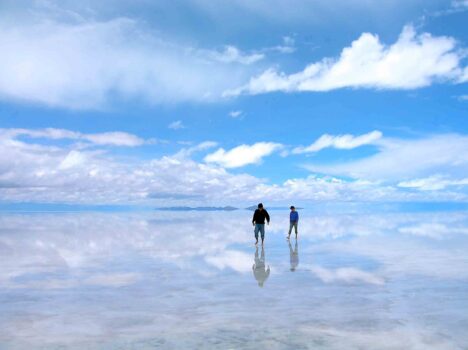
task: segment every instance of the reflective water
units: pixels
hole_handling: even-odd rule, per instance
[[[214,212],[0,214],[0,349],[134,349],[138,348],[293,349],[468,349],[468,212],[426,213],[322,214],[302,210],[298,241],[286,241],[288,212],[272,211],[272,224],[266,227],[265,248],[254,246],[253,228],[250,223],[251,211]]]

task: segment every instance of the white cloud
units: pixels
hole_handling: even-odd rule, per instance
[[[240,110],[236,110],[229,112],[229,116],[233,118],[239,118],[243,116],[243,112]]]
[[[204,265],[214,266],[217,271],[229,268],[239,272],[251,272],[254,257],[229,248],[234,244],[250,244],[252,238],[249,223],[250,213],[243,211],[226,213],[189,213],[166,212],[163,219],[157,219],[152,213],[134,213],[118,214],[93,212],[64,215],[38,214],[28,215],[3,215],[0,225],[3,233],[13,232],[21,226],[23,234],[15,236],[14,241],[6,234],[0,235],[0,243],[7,248],[2,251],[4,263],[0,265],[0,282],[4,288],[31,287],[30,282],[37,281],[37,273],[46,274],[66,268],[73,272],[70,279],[47,279],[46,284],[37,288],[65,288],[76,287],[83,283],[99,285],[116,286],[135,283],[141,276],[135,271],[121,272],[109,252],[139,252],[165,262],[177,262],[179,267],[197,274],[207,270]],[[339,254],[345,253],[360,256],[370,256],[380,263],[378,270],[365,271],[352,267],[325,268],[317,265],[299,264],[327,283],[342,282],[379,284],[396,273],[425,275],[440,278],[465,278],[468,274],[464,260],[465,252],[451,245],[438,247],[437,254],[431,241],[423,240],[417,241],[405,239],[407,234],[437,238],[468,234],[466,226],[467,214],[462,212],[454,213],[391,213],[377,214],[361,213],[353,214],[333,213],[325,214],[304,212],[302,238],[314,242],[311,253],[317,252]],[[273,235],[283,235],[284,222],[273,221],[270,230]],[[164,233],[175,231],[185,232],[184,236],[171,236]],[[220,217],[218,229],[213,231],[211,223]],[[431,264],[442,258],[447,263],[442,265]],[[102,267],[96,271],[96,262]],[[382,243],[389,243],[391,248]],[[227,230],[233,234],[226,235]]]
[[[257,163],[261,161],[263,157],[267,156],[282,148],[281,144],[269,142],[259,142],[252,145],[241,145],[227,151],[222,148],[211,154],[207,155],[204,159],[206,163],[216,163],[227,168],[234,168]]]
[[[41,19],[22,18],[0,25],[0,46],[2,50],[0,57],[0,98],[6,100],[17,100],[75,109],[91,109],[108,108],[114,98],[137,99],[151,104],[160,103],[173,103],[183,101],[212,101],[221,98],[222,91],[242,84],[253,72],[248,65],[264,57],[259,54],[247,55],[232,46],[221,52],[191,47],[168,38],[135,20],[127,18],[116,18],[108,20],[81,19],[68,22],[59,21],[51,14]]]
[[[6,202],[42,202],[88,204],[124,204],[163,205],[241,205],[261,200],[273,203],[304,202],[349,201],[375,202],[380,201],[467,201],[466,185],[448,185],[442,190],[413,191],[382,181],[395,178],[401,183],[396,168],[405,176],[405,165],[410,176],[422,172],[418,163],[423,159],[435,162],[435,167],[444,181],[462,180],[466,170],[463,160],[465,156],[463,138],[459,135],[442,135],[418,144],[423,141],[380,140],[378,145],[385,142],[390,144],[381,149],[382,156],[373,161],[368,160],[362,165],[352,165],[364,173],[362,178],[373,177],[374,181],[354,180],[345,180],[331,176],[311,175],[305,178],[293,178],[278,184],[269,184],[264,180],[244,173],[231,174],[225,168],[260,162],[264,156],[283,149],[281,145],[267,142],[251,145],[243,145],[227,151],[223,150],[211,154],[212,162],[200,163],[189,158],[196,152],[203,152],[218,145],[210,141],[184,148],[175,154],[147,160],[127,156],[123,159],[97,144],[91,149],[75,144],[65,145],[61,144],[47,145],[33,143],[35,139],[8,137],[5,133],[0,136],[0,198]],[[386,154],[391,151],[391,146],[396,149],[396,157],[401,164]],[[80,133],[68,130],[65,134],[75,135]],[[434,165],[424,170],[430,174]],[[387,165],[387,157],[394,162]],[[331,173],[338,171],[332,168]],[[444,174],[441,169],[450,175]]]
[[[145,140],[135,135],[124,132],[111,132],[88,134],[62,129],[51,128],[39,129],[24,129],[13,128],[9,129],[0,129],[0,136],[15,138],[19,136],[26,136],[30,138],[41,138],[57,140],[62,139],[68,139],[82,141],[86,141],[96,145],[103,145],[122,146],[133,147],[142,145],[146,143],[152,143],[156,140]]]
[[[175,121],[169,124],[168,127],[170,129],[177,130],[185,128],[185,127],[182,121],[178,120],[179,121]]]
[[[325,176],[311,175],[304,178],[294,178],[286,180],[284,183],[268,185],[263,183],[259,184],[252,192],[258,197],[258,193],[264,201],[298,202],[296,201],[309,202],[331,202],[335,201],[346,202],[356,201],[361,202],[392,201],[404,201],[430,199],[434,199],[429,193],[424,196],[417,193],[404,193],[389,185],[382,184],[375,182],[356,180],[352,181],[344,180],[331,176]],[[437,200],[448,199],[460,200],[465,197],[458,194],[448,193],[438,195]]]
[[[209,141],[205,141],[203,142],[198,144],[194,146],[182,149],[174,155],[174,158],[185,158],[189,157],[194,153],[207,150],[211,148],[215,147],[219,144],[217,142]]]
[[[292,53],[296,51],[294,38],[293,38],[289,36],[284,36],[282,39],[282,44],[264,49],[264,51],[276,51],[284,54],[288,54]]]
[[[427,16],[438,18],[436,17],[446,16],[466,11],[468,8],[468,1],[466,0],[452,0],[450,7],[441,10],[437,10],[433,12],[428,12]]]
[[[284,36],[283,38],[283,42],[285,46],[294,46],[295,42],[295,41],[292,37],[288,36]]]
[[[229,250],[224,250],[215,255],[209,255],[205,257],[205,261],[221,270],[226,268],[230,268],[238,272],[242,273],[251,272],[252,268],[252,256],[241,251]]]
[[[260,53],[254,53],[250,55],[242,53],[239,49],[233,46],[229,45],[224,47],[224,50],[220,52],[216,51],[207,51],[206,55],[214,60],[221,62],[228,63],[238,63],[246,65],[252,64],[265,58],[265,55]]]
[[[452,178],[463,178],[468,172],[468,136],[456,134],[441,134],[419,139],[406,140],[402,139],[384,138],[378,141],[377,145],[379,149],[377,154],[358,160],[330,165],[322,165],[309,164],[305,167],[311,171],[328,174],[349,176],[358,179],[385,180],[401,182],[438,174]]]
[[[58,169],[63,170],[65,170],[82,165],[86,162],[87,158],[85,154],[81,152],[73,150],[62,160],[62,162],[58,165]]]
[[[136,100],[151,104],[170,104],[186,101],[206,102],[220,100],[223,95],[234,95],[244,92],[255,94],[271,91],[323,91],[343,87],[409,88],[428,85],[437,80],[451,80],[466,81],[467,71],[461,74],[460,55],[456,50],[455,40],[449,37],[432,37],[428,34],[416,35],[407,28],[395,45],[385,47],[374,35],[364,34],[349,48],[345,48],[339,60],[325,59],[309,66],[302,72],[290,75],[271,70],[251,80],[247,86],[237,89],[259,72],[258,67],[270,49],[289,54],[295,50],[293,37],[285,36],[279,46],[246,52],[235,46],[224,46],[222,50],[196,47],[161,33],[143,22],[123,17],[111,18],[95,13],[90,20],[91,7],[56,3],[53,7],[43,6],[41,16],[31,18],[17,14],[0,26],[0,44],[2,51],[0,58],[0,99],[39,103],[62,108],[83,109],[111,108],[113,99]],[[295,8],[277,3],[274,12],[284,17],[285,10],[309,18],[313,5],[306,16],[300,5]],[[270,5],[255,6],[234,4],[247,12],[260,10],[269,12]],[[59,6],[66,6],[82,9],[75,13]],[[37,12],[37,2],[31,5],[31,13]],[[213,6],[219,10],[219,5],[205,4],[205,8]]]
[[[468,185],[468,178],[459,179],[457,180],[444,178],[444,177],[435,175],[437,176],[432,176],[427,178],[415,179],[407,181],[403,181],[397,184],[399,187],[408,188],[414,188],[426,191],[440,190],[444,189],[449,186],[463,186]]]
[[[293,153],[297,154],[304,153],[317,152],[325,148],[331,147],[339,149],[351,149],[365,145],[369,144],[373,144],[374,142],[382,137],[382,132],[375,130],[373,131],[362,135],[356,136],[349,134],[335,136],[327,134],[323,135],[312,144],[306,147],[298,147],[293,149]]]
[[[428,237],[438,239],[440,239],[450,235],[468,234],[468,228],[464,227],[454,227],[453,223],[449,226],[443,223],[439,222],[425,222],[423,223],[419,223],[415,225],[404,226],[399,228],[398,231],[405,234],[409,234],[417,236]]]
[[[92,134],[84,135],[83,138],[95,144],[102,145],[130,146],[135,146],[142,145],[146,141],[136,136],[128,133],[122,132],[105,132],[107,133]]]
[[[0,222],[2,233],[7,229],[21,227],[28,235],[18,235],[14,243],[9,241],[6,235],[0,235],[0,245],[7,248],[2,251],[5,262],[0,265],[0,283],[2,287],[45,288],[74,288],[84,285],[115,287],[130,285],[142,279],[139,271],[120,271],[109,252],[122,252],[137,251],[170,264],[184,263],[186,271],[197,274],[207,271],[214,272],[229,267],[240,272],[250,272],[254,257],[238,251],[226,250],[233,243],[242,244],[251,241],[251,232],[244,229],[250,225],[247,220],[244,225],[237,225],[247,213],[229,213],[218,225],[219,230],[211,230],[209,223],[221,213],[206,213],[202,216],[192,214],[190,220],[180,220],[181,213],[167,212],[163,221],[143,214],[126,214],[122,215],[90,213],[82,213],[78,216],[72,214],[55,216],[53,220],[46,220],[47,214],[41,214],[25,217],[4,217]],[[73,273],[56,280],[48,274],[65,268]],[[184,238],[170,237],[163,232],[173,232],[180,228],[185,234]],[[38,274],[46,274],[46,280],[40,281],[36,278],[27,278]],[[27,277],[22,280],[15,277],[22,276]],[[226,235],[227,230],[234,234]]]
[[[127,286],[133,284],[139,280],[141,276],[136,273],[113,273],[109,274],[96,274],[89,277],[83,280],[83,284],[110,287],[120,287]]]
[[[464,83],[468,82],[468,67],[466,67],[464,68],[462,73],[458,79],[458,83]]]
[[[182,200],[186,203],[214,201],[229,201],[234,199],[241,193],[246,193],[261,181],[247,174],[232,175],[219,167],[198,163],[188,158],[193,152],[206,150],[217,144],[207,141],[184,150],[174,155],[149,160],[133,159],[128,157],[121,159],[99,149],[88,150],[69,146],[49,146],[22,141],[3,135],[0,139],[0,196],[4,201],[49,202],[103,204],[167,203]]]
[[[290,75],[271,69],[266,70],[263,74],[251,79],[248,84],[238,89],[225,91],[225,96],[236,95],[242,93],[257,94],[278,91],[290,92],[295,91],[327,91],[346,87],[386,89],[413,89],[430,85],[435,82],[442,81],[455,81],[463,79],[463,69],[460,65],[463,57],[462,53],[458,52],[455,39],[444,36],[434,37],[427,33],[417,34],[412,26],[406,26],[397,41],[393,45],[387,46],[381,43],[378,36],[368,33],[364,33],[348,47],[343,49],[338,59],[326,58],[318,62],[310,64],[302,71]]]
[[[458,9],[463,9],[468,8],[468,0],[453,0],[451,5],[452,5],[453,8]]]
[[[379,276],[372,273],[355,268],[351,267],[347,267],[335,269],[328,269],[318,266],[313,265],[308,268],[311,272],[321,280],[326,283],[340,282],[351,283],[364,283],[376,285],[383,285],[385,282],[383,278]]]
[[[457,97],[459,101],[468,101],[468,95],[461,95]]]

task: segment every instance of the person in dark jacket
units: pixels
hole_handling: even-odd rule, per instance
[[[256,246],[258,243],[258,234],[260,230],[261,236],[262,244],[263,246],[264,240],[265,230],[264,225],[265,227],[265,218],[267,222],[268,225],[270,221],[270,217],[267,211],[263,208],[263,204],[259,202],[258,207],[259,208],[255,210],[252,221],[253,226],[255,226],[255,230],[254,230],[256,241]]]

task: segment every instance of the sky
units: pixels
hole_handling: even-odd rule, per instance
[[[236,0],[215,2],[206,0],[150,1],[1,1],[0,9],[0,204],[37,203],[42,204],[160,206],[191,205],[244,205],[261,202],[273,205],[303,205],[328,202],[468,202],[468,30],[468,1],[416,0],[371,0],[261,1]]]

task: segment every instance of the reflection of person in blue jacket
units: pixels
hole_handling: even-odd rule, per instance
[[[290,270],[294,272],[296,269],[299,263],[298,247],[298,243],[296,239],[294,250],[293,252],[293,250],[290,242],[288,242],[289,246],[290,254]]]
[[[298,224],[299,216],[294,206],[291,206],[290,209],[291,209],[290,216],[290,225],[287,239],[290,239],[291,232],[293,227],[295,228],[295,235],[297,240],[298,230]]]

